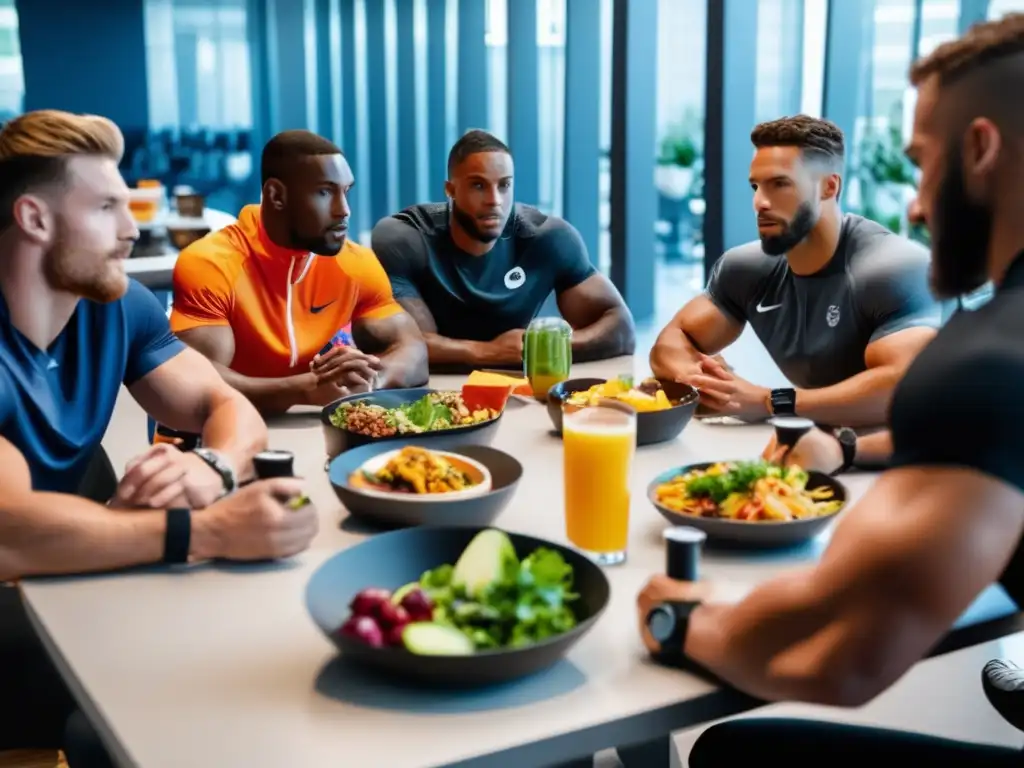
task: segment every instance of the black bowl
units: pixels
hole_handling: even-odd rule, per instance
[[[331,423],[330,416],[342,403],[366,400],[386,408],[392,408],[421,399],[425,395],[439,390],[430,388],[381,390],[370,393],[348,395],[324,407],[321,412],[321,420],[328,460],[332,459],[344,452],[363,445],[400,441],[405,445],[413,445],[440,450],[446,450],[463,444],[488,445],[493,441],[503,411],[494,419],[476,424],[420,434],[398,434],[386,437],[373,437],[338,428]]]
[[[658,486],[680,475],[691,471],[706,469],[718,461],[693,464],[663,472],[650,483],[647,490],[647,497],[665,519],[674,525],[688,526],[700,529],[706,533],[708,543],[717,543],[754,548],[788,547],[808,541],[828,526],[845,507],[848,496],[847,488],[834,477],[817,471],[808,471],[807,490],[827,487],[832,489],[834,499],[844,503],[833,514],[790,521],[747,521],[702,517],[677,512],[661,505],[656,500],[656,490]]]
[[[540,546],[557,550],[574,569],[574,590],[580,597],[574,604],[578,622],[570,631],[534,644],[512,649],[489,650],[461,656],[424,656],[393,648],[374,648],[353,639],[339,636],[337,630],[349,616],[349,602],[363,588],[378,587],[393,590],[420,577],[423,572],[445,563],[454,564],[481,527],[417,527],[381,534],[333,555],[314,572],[306,587],[306,607],[314,622],[348,659],[383,673],[398,682],[446,688],[469,688],[509,681],[544,670],[559,661],[594,624],[607,605],[610,597],[610,586],[602,569],[578,552],[553,542],[515,533],[507,533],[521,559]]]
[[[682,432],[693,416],[699,401],[699,394],[696,389],[688,385],[672,381],[659,379],[662,388],[670,400],[677,403],[671,409],[637,413],[637,445],[642,446],[666,442],[674,439]],[[547,410],[556,432],[562,433],[562,405],[564,400],[573,393],[587,390],[596,385],[605,383],[608,379],[590,378],[579,378],[564,381],[554,386],[549,390],[547,398]]]
[[[483,495],[445,500],[443,496],[429,503],[409,494],[392,494],[385,498],[364,493],[349,484],[350,475],[372,457],[397,448],[393,442],[379,442],[349,450],[333,459],[329,466],[329,477],[336,494],[352,516],[378,526],[397,527],[424,525],[489,525],[506,507],[514,494],[523,473],[522,465],[513,457],[499,450],[487,446],[467,445],[444,449],[449,452],[463,455],[486,466],[491,475],[492,489]]]

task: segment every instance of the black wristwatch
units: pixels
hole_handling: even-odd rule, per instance
[[[856,432],[852,429],[847,427],[842,427],[834,430],[833,435],[840,444],[842,452],[842,465],[831,474],[836,475],[846,472],[855,465],[857,442],[858,437]]]
[[[770,397],[772,414],[776,416],[795,416],[796,394],[795,389],[791,388],[776,388],[771,391]]]
[[[645,621],[648,629],[655,640],[659,643],[661,656],[671,658],[682,657],[688,626],[689,616],[694,609],[702,603],[698,601],[668,601],[657,605],[648,612]]]
[[[209,449],[200,447],[192,451],[211,467],[221,478],[223,483],[225,495],[233,492],[237,487],[237,477],[232,467],[217,453]]]
[[[166,511],[166,525],[164,543],[163,562],[169,564],[183,564],[188,562],[191,540],[191,510],[184,508],[171,508]]]

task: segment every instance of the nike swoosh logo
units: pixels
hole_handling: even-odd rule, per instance
[[[760,313],[763,313],[771,311],[779,308],[784,305],[780,304],[782,303],[769,306],[764,306],[760,303],[756,306],[756,310]]]
[[[334,303],[336,299],[319,306],[315,306],[311,305],[310,309],[311,313],[316,314],[320,312],[327,307]]]

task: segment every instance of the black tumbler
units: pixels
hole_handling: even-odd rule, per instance
[[[775,428],[777,445],[781,447],[792,448],[797,441],[816,426],[812,420],[804,418],[783,416],[772,418],[770,422]]]
[[[707,535],[699,529],[688,526],[678,526],[667,529],[663,534],[666,542],[666,573],[670,578],[681,581],[689,581],[694,582],[699,579],[699,564],[702,547]]]
[[[266,450],[255,455],[253,460],[256,477],[261,480],[276,477],[294,477],[294,453],[284,450]]]

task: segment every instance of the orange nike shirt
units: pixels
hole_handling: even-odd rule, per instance
[[[289,250],[271,243],[261,225],[259,204],[244,207],[236,223],[199,239],[180,253],[173,274],[172,332],[178,333],[205,326],[230,326],[235,338],[235,353],[230,367],[242,375],[265,378],[282,377],[308,371],[311,360],[343,327],[354,321],[385,318],[402,311],[393,297],[390,282],[373,251],[347,240],[338,255],[330,257]]]

